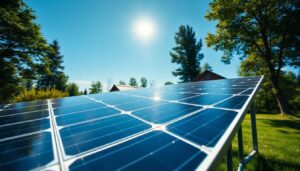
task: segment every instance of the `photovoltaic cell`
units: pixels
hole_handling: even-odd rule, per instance
[[[97,170],[100,165],[102,170],[176,170],[194,170],[203,159],[205,158],[206,154],[200,151],[196,148],[185,143],[165,133],[158,131],[154,131],[134,139],[100,152],[87,157],[82,158],[71,165],[70,170]]]
[[[40,133],[11,140],[0,142],[0,170],[29,170],[38,168],[47,164],[54,160],[54,155],[52,145],[51,137],[51,133],[47,132],[42,132],[44,133]]]
[[[111,108],[105,107],[101,107],[103,108],[98,108],[85,111],[80,111],[78,112],[65,115],[63,115],[56,117],[57,125],[60,126],[68,125],[78,123],[85,121],[93,120],[94,119],[98,119],[104,117],[110,116],[115,114],[119,114],[120,113],[118,110]]]
[[[225,101],[215,106],[218,107],[226,108],[235,109],[241,109],[243,105],[244,105],[246,101],[249,97],[250,96],[236,96],[232,97],[232,98]]]
[[[21,135],[23,134],[35,132],[43,130],[48,129],[50,128],[50,124],[49,119],[40,119],[42,120],[37,120],[29,122],[20,123],[12,125],[5,126],[5,125],[0,127],[0,139],[5,138]]]
[[[157,106],[149,108],[143,110],[139,110],[132,113],[132,114],[145,120],[156,124],[161,124],[172,120],[177,118],[195,111],[201,109],[201,107],[194,106],[190,105],[174,103],[168,103],[166,104]]]
[[[221,136],[225,131],[237,114],[236,112],[224,110],[216,109],[207,109],[196,114],[190,117],[186,118],[167,126],[167,129],[174,133],[178,135],[194,142],[200,145],[204,145],[208,147],[214,146]]]
[[[193,104],[204,105],[211,105],[218,102],[226,99],[230,97],[230,95],[223,95],[207,94],[203,94],[205,95],[201,95],[187,99],[183,100],[182,102]]]
[[[0,125],[4,125],[16,123],[21,122],[25,122],[29,121],[34,120],[45,118],[49,116],[49,111],[47,110],[43,110],[41,111],[35,111],[23,114],[11,115],[1,117],[0,121]]]
[[[215,146],[222,144],[226,134],[234,125],[236,119],[242,118],[248,105],[263,77],[245,77],[245,78],[204,81],[149,88],[142,88],[134,90],[71,97],[56,99],[0,105],[0,170],[57,170],[61,168],[72,170],[188,170],[202,169],[204,161],[213,163],[204,159],[214,154]]]
[[[72,126],[63,128],[60,132],[61,138],[67,155],[72,155],[80,153],[97,147],[102,146],[117,140],[127,137],[145,130],[151,128],[151,126],[136,119],[130,116],[126,115],[120,115],[98,120],[96,121],[86,123]]]

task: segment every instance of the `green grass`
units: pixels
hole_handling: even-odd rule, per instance
[[[300,119],[292,116],[283,115],[279,114],[257,114],[256,117],[257,121],[258,137],[259,155],[256,155],[254,159],[247,165],[246,164],[245,170],[255,170],[270,171],[272,170],[279,171],[286,170],[284,171],[300,170]],[[252,147],[251,127],[250,120],[250,115],[247,115],[244,120],[243,125],[244,155],[246,155],[251,151]],[[233,164],[234,170],[237,170],[238,164],[238,157],[237,134],[232,142],[233,148]],[[226,158],[224,157],[218,169],[219,170],[226,170]]]

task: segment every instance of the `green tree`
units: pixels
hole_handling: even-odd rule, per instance
[[[79,92],[79,88],[77,84],[75,83],[69,83],[67,86],[67,91],[69,94],[69,96],[76,96],[80,94]]]
[[[165,85],[171,85],[175,83],[168,81],[163,84]]]
[[[83,94],[86,95],[87,95],[87,89],[84,89],[84,90]]]
[[[131,77],[133,78],[130,78],[129,83],[130,86],[138,86],[138,84],[135,78]]]
[[[207,63],[205,63],[202,68],[201,70],[202,72],[205,71],[213,71],[212,67]]]
[[[6,0],[0,2],[0,86],[0,103],[4,103],[8,102],[23,89],[25,80],[27,80],[27,88],[32,86],[31,80],[35,79],[38,64],[43,62],[43,59],[48,48],[48,46],[40,31],[40,27],[35,22],[36,17],[31,9],[21,0]]]
[[[209,21],[218,21],[216,34],[208,34],[206,38],[207,44],[209,47],[213,46],[215,50],[219,50],[223,51],[222,61],[227,64],[229,64],[233,56],[239,56],[243,61],[251,56],[256,59],[253,61],[259,61],[261,66],[266,69],[265,75],[270,82],[281,113],[290,113],[289,107],[283,92],[283,88],[280,84],[282,77],[282,68],[289,66],[295,66],[299,67],[300,45],[300,3],[291,0],[283,1],[243,1],[245,0],[228,1],[214,0],[210,5],[210,10],[206,16]]]
[[[37,84],[37,88],[39,89],[54,88],[58,90],[65,91],[66,89],[66,85],[68,78],[63,72],[64,67],[62,66],[63,60],[63,56],[61,55],[59,50],[60,48],[57,40],[54,40],[52,44],[48,44],[50,48],[47,54],[47,60],[43,64],[44,67],[49,68],[49,72],[41,72],[41,74],[38,80]]]
[[[198,41],[196,40],[195,33],[191,27],[187,25],[187,26],[180,25],[179,30],[175,35],[175,39],[176,47],[174,47],[170,53],[172,63],[175,63],[180,65],[181,66],[171,73],[175,76],[179,76],[180,80],[183,82],[187,82],[194,81],[200,71],[200,61],[204,56],[200,51],[202,47],[202,43],[201,39]]]
[[[98,82],[92,82],[91,87],[90,89],[89,87],[90,92],[88,93],[93,94],[100,93],[104,90],[102,90],[102,85],[100,81],[96,81]]]
[[[148,85],[148,80],[144,77],[142,77],[141,80],[141,87],[147,87]]]
[[[119,83],[119,85],[126,85],[125,81],[120,80]]]

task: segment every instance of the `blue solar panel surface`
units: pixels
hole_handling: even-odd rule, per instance
[[[0,105],[0,170],[97,170],[193,170],[199,168],[206,162],[210,162],[207,158],[213,154],[216,146],[222,143],[225,134],[230,128],[235,126],[235,120],[243,115],[263,77],[245,77],[239,78],[178,84],[153,88],[143,88],[134,90],[54,99],[4,105]]]

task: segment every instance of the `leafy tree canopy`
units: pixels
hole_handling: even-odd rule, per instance
[[[293,0],[280,1],[276,0],[267,1],[263,0],[259,1],[250,1],[238,0],[232,1],[214,0],[210,5],[210,11],[207,13],[206,18],[211,21],[218,21],[216,34],[209,33],[206,38],[207,46],[215,48],[213,49],[223,51],[222,61],[227,64],[229,64],[233,56],[239,56],[243,61],[250,57],[255,58],[254,61],[258,61],[260,67],[264,67],[265,72],[264,73],[271,84],[281,113],[290,113],[290,111],[283,92],[283,87],[280,85],[282,73],[282,69],[286,66],[299,67],[300,63],[299,57],[300,55],[300,2]]]
[[[141,87],[147,87],[148,85],[148,80],[144,77],[142,77],[141,80]]]
[[[79,87],[78,86],[76,83],[69,83],[67,86],[67,91],[69,94],[69,96],[75,96],[80,95],[79,91]]]
[[[131,86],[138,86],[138,84],[136,79],[132,77],[131,79],[130,77],[129,84]]]
[[[119,83],[119,85],[126,85],[125,81],[120,80]]]
[[[27,85],[31,82],[25,79],[31,80],[35,78],[38,69],[37,65],[44,62],[45,53],[49,48],[40,31],[40,26],[34,22],[36,18],[31,8],[30,8],[21,0],[2,0],[0,4],[0,86],[0,103],[8,102],[14,96],[18,94],[23,87],[22,83],[26,83]]]
[[[163,84],[165,85],[171,85],[175,83],[168,81]]]
[[[89,93],[91,94],[100,93],[104,90],[102,90],[102,85],[100,81],[96,81],[98,82],[92,82],[91,87],[89,90],[91,91]]]

